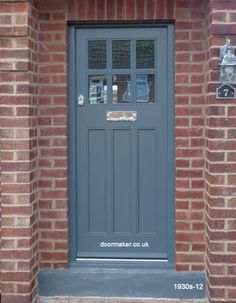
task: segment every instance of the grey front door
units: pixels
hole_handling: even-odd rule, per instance
[[[130,28],[126,27],[118,28],[75,28],[74,33],[75,39],[73,77],[76,102],[74,106],[75,128],[74,136],[75,160],[75,172],[73,181],[75,185],[76,249],[76,258],[145,259],[156,259],[165,260],[169,259],[173,227],[173,196],[170,192],[173,185],[170,166],[172,162],[170,147],[172,143],[172,121],[170,124],[169,114],[173,85],[170,63],[173,58],[168,57],[172,52],[169,48],[168,26],[137,28]]]

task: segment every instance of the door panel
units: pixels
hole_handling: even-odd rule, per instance
[[[131,233],[131,204],[130,202],[132,198],[131,185],[131,178],[132,170],[131,165],[132,161],[131,146],[131,133],[129,129],[113,129],[113,174],[112,178],[113,182],[113,213],[112,211],[113,219],[113,233]]]
[[[168,92],[167,88],[168,70],[168,62],[167,58],[168,44],[167,27],[153,28],[147,28],[75,29],[75,96],[84,95],[84,104],[75,108],[75,152],[76,224],[76,257],[81,258],[158,259],[167,260],[169,251],[168,242],[170,231],[169,213],[171,202],[168,193]],[[117,115],[121,118],[112,121],[107,118],[110,112],[122,112]],[[134,112],[136,117],[134,121],[123,119],[128,114],[123,112]]]
[[[105,151],[106,143],[106,131],[101,129],[89,129],[88,132],[88,149],[87,153],[88,157],[88,205],[89,217],[88,215],[89,232],[107,232],[106,211],[106,194],[105,196],[106,188],[106,149]]]
[[[157,204],[158,198],[156,185],[158,181],[157,176],[157,138],[155,129],[139,129],[138,132],[138,186],[138,234],[147,233],[158,233],[157,228],[158,224],[156,215],[160,210],[157,209]]]

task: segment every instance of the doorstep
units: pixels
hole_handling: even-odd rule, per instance
[[[191,299],[186,300],[176,299],[164,299],[136,298],[111,298],[89,297],[85,298],[67,297],[40,297],[37,302],[38,303],[207,303],[207,299],[195,299],[191,300]]]
[[[147,302],[147,298],[151,302],[205,302],[205,274],[201,272],[176,272],[175,270],[165,269],[116,269],[82,268],[72,268],[65,270],[41,270],[38,277],[39,293],[41,303],[48,302],[75,302],[81,303],[94,302],[98,303],[105,302]],[[173,301],[169,299],[178,299]],[[198,301],[190,301],[194,299]]]

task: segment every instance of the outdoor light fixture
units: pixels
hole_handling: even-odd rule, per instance
[[[220,75],[219,79],[221,84],[216,90],[216,98],[219,99],[235,99],[236,97],[236,90],[234,86],[232,86],[236,84],[236,57],[234,54],[234,48],[231,44],[229,39],[227,39],[227,41],[225,45],[220,48],[220,65],[219,63],[220,71]]]
[[[236,57],[234,54],[234,48],[231,44],[229,39],[228,39],[225,45],[220,48],[220,57],[221,61],[219,65],[220,67],[220,82],[223,84],[236,84]]]

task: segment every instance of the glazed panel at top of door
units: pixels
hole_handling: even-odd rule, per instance
[[[77,257],[82,258],[127,258],[150,259],[154,258],[167,259],[168,244],[167,240],[168,236],[167,169],[167,143],[168,139],[167,128],[167,28],[147,28],[143,29],[127,28],[121,29],[84,29],[76,31],[76,58],[75,67],[76,96],[84,96],[84,104],[76,107],[76,158],[77,218]],[[120,248],[119,243],[128,243],[128,247]],[[117,244],[114,246],[104,247],[104,243]]]
[[[85,102],[94,105],[117,104],[129,105],[133,103],[153,103],[158,101],[158,98],[162,98],[162,90],[157,95],[157,89],[163,87],[161,82],[166,80],[166,73],[164,69],[164,63],[162,59],[166,56],[165,49],[161,44],[165,44],[165,29],[159,28],[158,34],[156,29],[144,29],[142,35],[137,35],[133,29],[117,29],[114,37],[114,31],[104,30],[84,30],[81,33],[78,31],[77,39],[84,40],[82,44],[84,56],[83,61],[78,70],[82,72],[78,75],[81,86],[78,93],[85,96]]]

